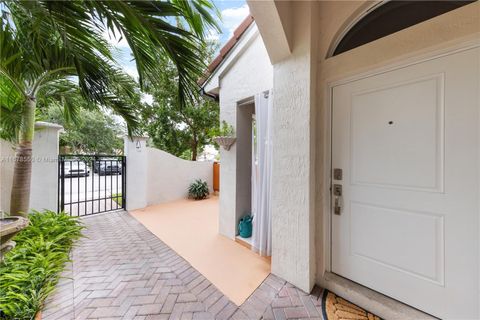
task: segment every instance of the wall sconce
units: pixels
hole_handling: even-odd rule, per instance
[[[137,151],[140,152],[141,146],[141,141],[139,140],[137,140],[135,144]]]

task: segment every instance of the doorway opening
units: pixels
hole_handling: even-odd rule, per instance
[[[273,151],[272,146],[272,134],[271,121],[273,106],[273,98],[271,92],[266,91],[255,95],[254,102],[245,103],[238,106],[237,113],[237,130],[236,175],[237,179],[236,184],[236,221],[241,223],[237,226],[241,236],[248,239],[239,239],[262,257],[271,257],[272,240],[270,203],[272,158]],[[248,232],[246,237],[244,230],[246,216],[247,221],[246,225]]]
[[[236,184],[236,211],[235,219],[237,228],[236,233],[238,235],[236,238],[240,243],[248,248],[252,247],[252,237],[244,238],[239,235],[238,225],[241,219],[248,215],[252,215],[252,201],[254,193],[254,183],[253,185],[255,160],[254,152],[255,148],[254,138],[255,126],[255,105],[253,101],[247,104],[239,105],[237,110],[236,131],[237,139],[236,146],[237,150],[236,155],[236,175],[237,179]]]

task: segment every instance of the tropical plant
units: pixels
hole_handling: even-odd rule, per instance
[[[193,99],[189,101],[183,106],[179,104],[178,91],[172,89],[177,87],[176,80],[178,73],[174,65],[168,61],[161,61],[163,72],[158,83],[150,92],[153,97],[153,103],[150,105],[145,104],[142,113],[142,118],[141,122],[153,145],[178,157],[193,161],[197,160],[197,155],[208,145],[213,143],[212,138],[208,133],[211,128],[218,128],[219,120],[219,107],[218,102],[203,96],[198,91],[193,94]],[[201,49],[203,60],[207,62],[211,60],[217,46],[216,42],[209,41],[207,46]]]
[[[113,201],[114,201],[121,207],[122,207],[123,201],[122,193],[113,193],[111,196]]]
[[[114,117],[108,113],[97,109],[85,109],[77,115],[75,121],[66,121],[62,107],[54,103],[49,105],[46,110],[41,109],[40,119],[48,122],[60,124],[64,127],[64,132],[61,133],[59,141],[60,149],[67,150],[66,153],[79,154],[121,154],[123,151],[123,137],[126,133],[122,127]]]
[[[235,131],[232,125],[228,124],[225,120],[223,120],[220,127],[214,128],[209,131],[209,135],[213,137],[234,137],[235,135]]]
[[[158,62],[164,60],[172,61],[178,71],[178,98],[181,105],[191,98],[196,86],[196,81],[205,67],[199,53],[203,38],[212,27],[218,29],[215,19],[215,8],[208,0],[132,1],[96,1],[88,0],[66,1],[52,1],[42,0],[30,1],[13,0],[1,2],[0,41],[0,135],[14,136],[17,143],[10,212],[15,215],[26,215],[29,206],[31,175],[31,159],[35,117],[38,101],[42,99],[54,99],[62,104],[68,114],[73,115],[79,111],[75,102],[68,99],[73,87],[93,106],[103,106],[111,109],[125,119],[130,134],[138,125],[134,107],[122,97],[133,97],[135,93],[135,83],[118,65],[111,47],[104,37],[107,33],[118,39],[125,38],[134,57],[139,77],[138,81],[141,87],[153,86],[162,72]],[[185,28],[178,24],[179,19],[184,22]]]
[[[41,308],[47,296],[55,288],[65,264],[69,259],[69,253],[75,241],[80,238],[83,227],[77,219],[62,213],[58,214],[52,211],[34,212],[29,216],[30,220],[29,226],[14,237],[16,247],[6,254],[4,262],[0,264],[0,319],[32,319]]]
[[[160,149],[187,160],[196,161],[198,153],[202,151],[206,145],[212,144],[212,138],[208,133],[210,128],[218,126],[219,114],[219,107],[217,102],[209,100],[200,96],[195,104],[187,103],[185,107],[176,104],[172,105],[161,103],[156,103],[144,111],[144,116],[145,130],[150,138],[154,146]]]
[[[195,200],[200,200],[205,199],[207,198],[209,194],[209,190],[207,182],[200,179],[198,179],[191,183],[188,189],[188,193],[189,197]]]

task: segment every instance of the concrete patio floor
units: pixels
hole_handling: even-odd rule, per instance
[[[270,260],[262,257],[233,240],[219,234],[219,197],[212,196],[208,199],[200,201],[184,199],[152,206],[130,212],[132,216],[142,223],[145,227],[186,260],[233,302],[238,306],[244,302],[266,278],[270,273]]]
[[[113,212],[82,218],[86,228],[84,232],[85,236],[72,251],[72,260],[58,285],[56,290],[46,302],[42,317],[46,320],[114,319],[299,319],[321,319],[319,289],[312,295],[307,294],[274,275],[269,275],[248,299],[239,308],[186,261],[126,212]]]

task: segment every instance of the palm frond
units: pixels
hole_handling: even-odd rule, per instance
[[[158,67],[158,60],[167,58],[174,62],[179,72],[179,97],[182,103],[193,96],[193,91],[197,90],[196,81],[205,68],[205,63],[200,57],[200,51],[201,39],[209,29],[214,28],[218,29],[216,19],[218,12],[210,2],[205,0],[177,1],[85,1],[92,15],[98,19],[104,27],[114,34],[120,32],[121,36],[126,39],[133,54],[139,75],[139,83],[143,88],[146,79],[150,83],[155,83],[161,71]],[[187,30],[173,24],[172,18],[183,17],[191,29]]]
[[[22,122],[21,113],[23,111],[24,101],[24,97],[22,93],[9,79],[0,73],[0,138],[9,141],[13,142],[16,140],[17,134]]]
[[[180,0],[172,0],[173,4],[178,7],[184,19],[183,20],[188,24],[190,28],[195,34],[203,39],[208,35],[210,31],[220,31],[220,28],[218,24],[218,17],[220,17],[220,13],[212,1],[200,0],[192,1]]]
[[[0,74],[24,96],[45,97],[64,106],[66,117],[74,121],[78,106],[69,97],[70,91],[63,91],[59,88],[74,77],[80,93],[89,106],[110,108],[125,119],[131,133],[138,124],[135,107],[138,100],[138,92],[134,81],[122,71],[113,54],[114,49],[105,38],[105,34],[111,33],[120,38],[124,38],[132,51],[139,75],[140,86],[154,85],[163,71],[157,61],[170,60],[178,70],[178,96],[181,104],[194,97],[197,87],[196,81],[206,67],[200,51],[207,31],[217,27],[218,10],[207,0],[180,0],[158,1],[149,0],[111,1],[77,0],[73,1],[21,0],[2,1],[0,35]],[[176,17],[185,23],[175,24]],[[18,103],[16,108],[21,108],[22,103]]]

